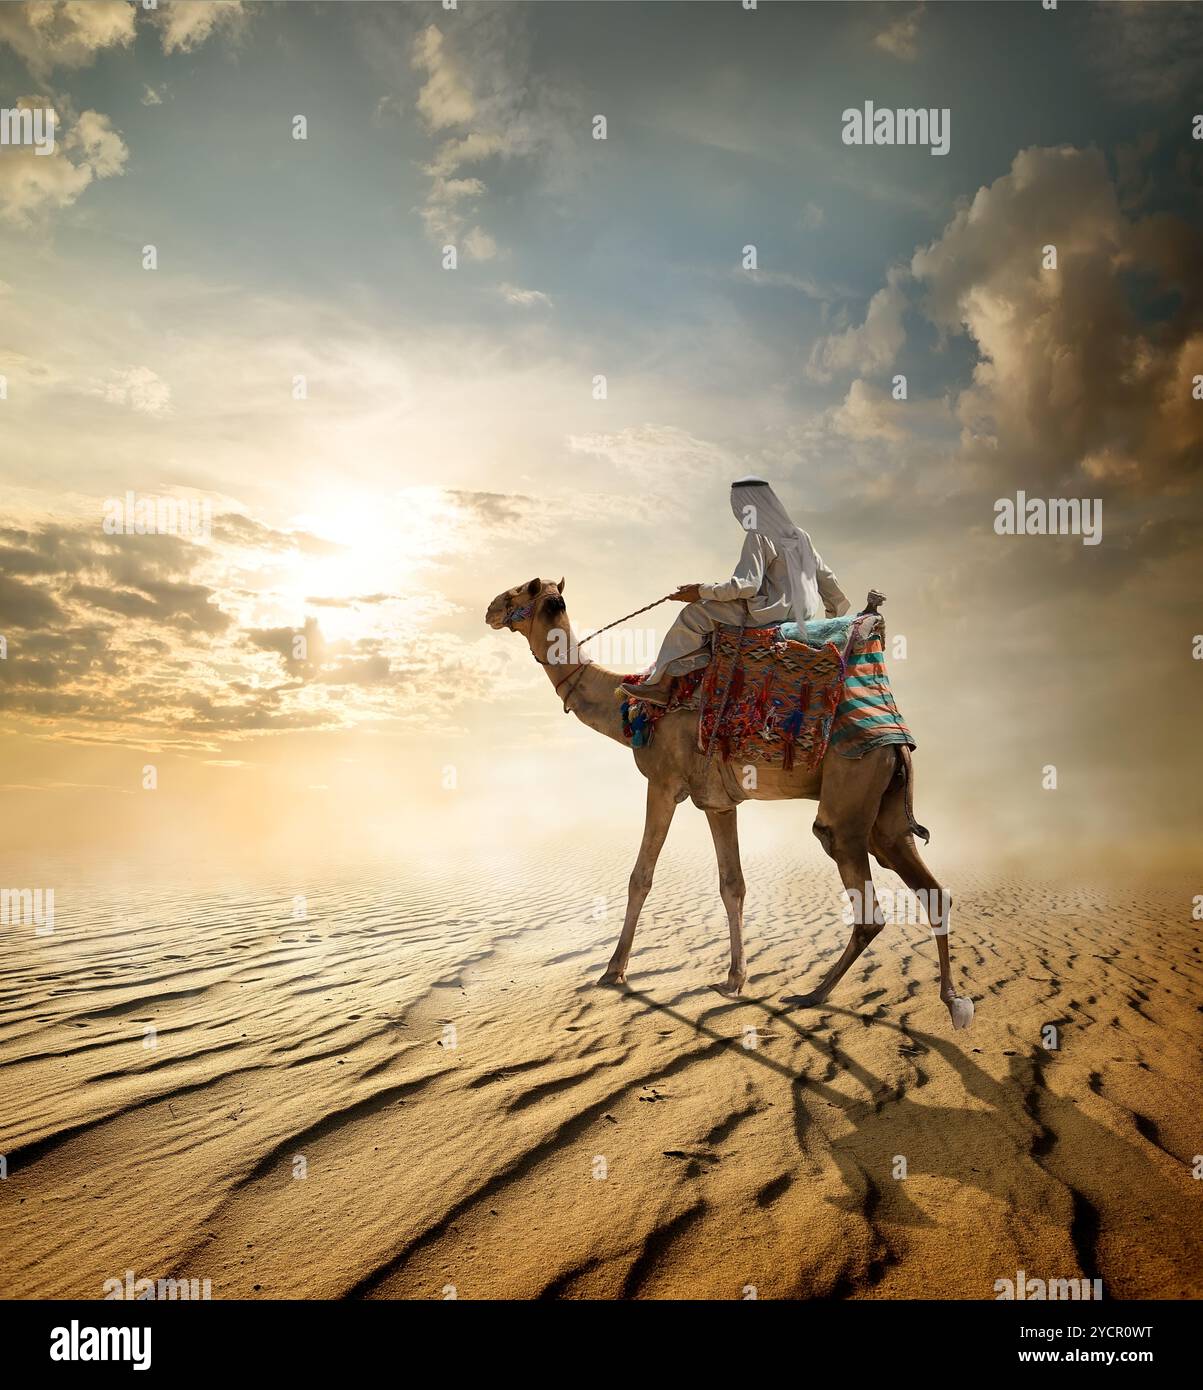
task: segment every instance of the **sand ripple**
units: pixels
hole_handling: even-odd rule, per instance
[[[833,871],[748,855],[750,997],[723,1001],[707,987],[725,975],[726,930],[708,855],[667,851],[637,939],[629,993],[595,989],[620,923],[628,849],[581,846],[547,858],[408,868],[382,866],[201,896],[160,889],[75,895],[48,939],[11,927],[0,932],[0,1150],[8,1159],[0,1253],[4,1295],[99,1297],[104,1279],[125,1274],[210,1277],[215,1297],[490,1297],[904,1296],[990,1297],[996,1277],[1102,1277],[1110,1296],[1198,1297],[1203,1290],[1193,1182],[1203,969],[1185,887],[1122,893],[956,877],[956,974],[979,1005],[974,1029],[954,1036],[936,994],[934,949],[923,926],[888,926],[823,1010],[783,1012],[777,1001],[816,976],[844,945]],[[307,894],[308,920],[292,921],[293,894]]]

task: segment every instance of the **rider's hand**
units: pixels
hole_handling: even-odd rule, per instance
[[[669,599],[684,602],[699,602],[701,597],[699,583],[680,585],[676,591],[669,595]]]

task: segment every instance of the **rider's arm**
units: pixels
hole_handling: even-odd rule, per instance
[[[841,589],[835,575],[824,563],[816,551],[815,556],[817,568],[816,577],[820,595],[824,603],[826,616],[830,618],[842,615],[849,611],[851,604]]]
[[[746,536],[741,555],[734,574],[730,580],[720,583],[699,585],[701,598],[725,601],[752,597],[759,593],[763,584],[767,560],[763,538],[757,532],[749,531]]]

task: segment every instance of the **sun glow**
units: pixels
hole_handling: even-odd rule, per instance
[[[316,619],[330,640],[359,640],[394,624],[393,605],[405,601],[409,620],[429,615],[428,587],[419,576],[434,556],[460,549],[465,512],[438,488],[410,488],[387,494],[362,493],[352,496],[342,489],[326,490],[288,520],[287,530],[297,538],[295,547],[266,560],[258,553],[255,572],[244,576],[254,596],[251,607],[254,622],[267,626],[298,624],[307,616]]]

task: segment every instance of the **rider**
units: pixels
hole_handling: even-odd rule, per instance
[[[666,704],[672,679],[705,665],[710,660],[709,635],[717,624],[756,626],[842,615],[851,607],[836,579],[815,550],[807,533],[794,525],[780,500],[765,480],[749,476],[732,483],[731,508],[747,533],[736,571],[726,583],[681,585],[670,597],[686,604],[664,639],[657,660],[644,683],[623,683],[622,690],[629,695],[658,704]]]

